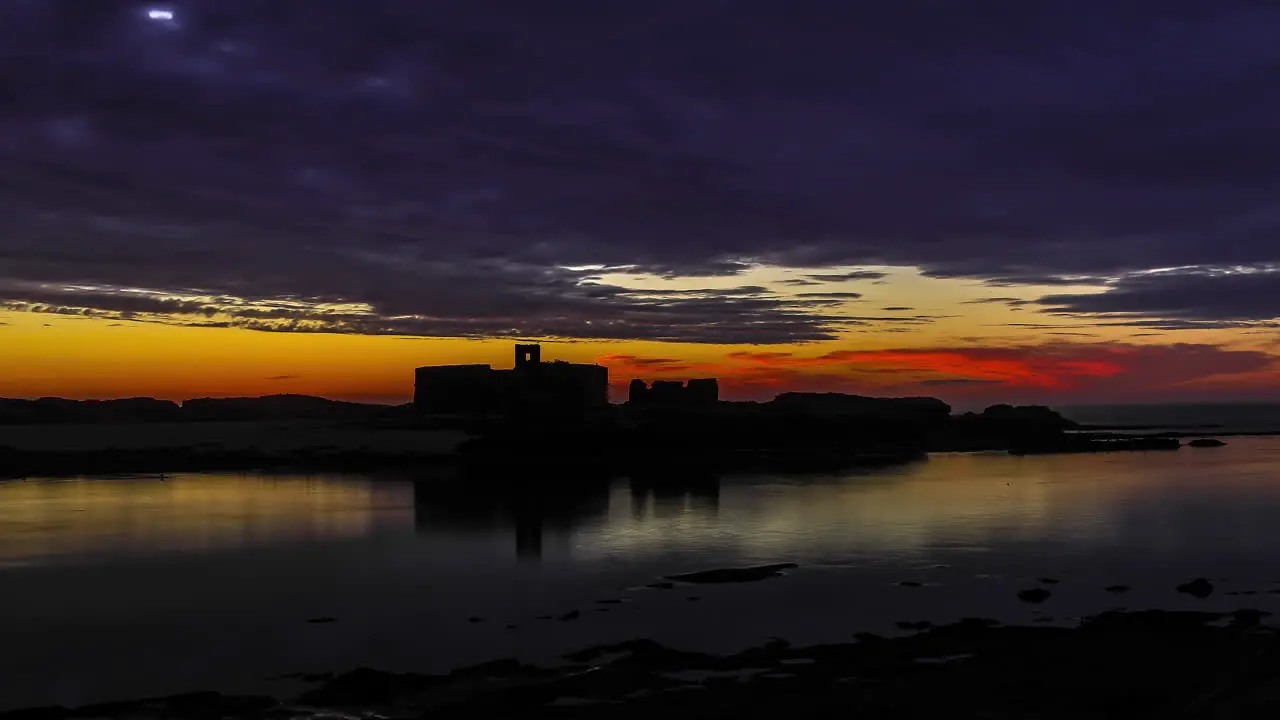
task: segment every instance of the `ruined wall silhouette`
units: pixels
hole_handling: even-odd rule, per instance
[[[542,362],[539,344],[517,344],[514,349],[514,367],[508,370],[497,370],[483,364],[420,367],[415,370],[414,406],[421,412],[448,414],[515,414],[534,412],[554,415],[581,413],[608,406],[608,368],[598,365],[576,364],[562,361]]]

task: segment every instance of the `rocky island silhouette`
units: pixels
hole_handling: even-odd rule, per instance
[[[881,398],[838,393],[785,392],[766,402],[720,400],[716,380],[631,382],[627,402],[609,403],[607,367],[541,361],[539,345],[517,345],[514,368],[496,371],[485,365],[419,367],[414,402],[396,406],[346,402],[301,395],[276,395],[252,398],[198,398],[177,402],[147,398],[108,400],[0,399],[0,476],[175,472],[240,469],[383,470],[452,467],[471,475],[503,476],[517,466],[544,462],[564,472],[634,472],[674,468],[731,471],[828,471],[852,466],[910,462],[930,452],[1005,451],[1016,454],[1170,450],[1181,448],[1180,436],[1196,437],[1195,447],[1222,442],[1198,433],[1127,433],[1086,428],[1043,406],[992,405],[981,412],[954,413],[944,401],[929,397]],[[228,428],[254,426],[253,442],[226,442]],[[127,434],[120,442],[101,441],[107,427]]]

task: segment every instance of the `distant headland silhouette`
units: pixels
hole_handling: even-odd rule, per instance
[[[1201,437],[1201,433],[1128,434],[1081,426],[1044,406],[993,405],[978,413],[954,413],[947,403],[932,397],[881,398],[839,393],[784,392],[767,402],[721,400],[716,378],[630,382],[626,402],[611,404],[607,366],[543,360],[540,344],[517,344],[511,369],[496,369],[484,364],[425,366],[414,369],[414,401],[400,406],[354,403],[300,395],[275,395],[252,398],[199,398],[176,402],[146,398],[110,400],[0,399],[0,426],[24,428],[0,434],[0,476],[245,469],[411,470],[444,466],[509,482],[522,482],[531,466],[555,467],[561,480],[622,472],[636,474],[770,470],[829,471],[851,466],[909,462],[939,451],[1002,450],[1017,454],[1179,449],[1179,436]],[[119,440],[104,441],[106,427],[133,434]]]

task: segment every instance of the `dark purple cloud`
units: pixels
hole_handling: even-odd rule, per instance
[[[275,332],[312,332],[459,337],[634,339],[702,343],[759,344],[831,340],[844,328],[868,324],[876,318],[850,317],[831,311],[846,301],[844,297],[785,298],[755,286],[698,290],[636,290],[592,282],[583,272],[516,267],[495,263],[480,269],[436,266],[433,286],[418,288],[393,274],[357,276],[358,266],[343,281],[368,290],[337,295],[357,300],[338,305],[313,296],[187,296],[174,298],[115,287],[61,289],[55,286],[0,281],[0,309],[209,327],[232,327]],[[930,318],[888,318],[899,323],[928,323]]]
[[[1084,9],[1074,0],[999,0],[989,3],[657,0],[645,3],[481,0],[180,0],[154,4],[122,0],[17,0],[0,4],[0,271],[10,288],[76,285],[178,291],[252,299],[367,304],[378,319],[346,329],[460,333],[558,331],[626,337],[660,336],[666,315],[687,317],[671,338],[751,336],[762,342],[827,337],[836,325],[796,319],[805,309],[743,296],[698,299],[634,320],[634,299],[586,286],[560,266],[603,265],[667,275],[736,273],[749,261],[803,266],[920,265],[933,275],[978,277],[997,285],[1068,283],[1157,267],[1252,266],[1280,261],[1280,134],[1280,42],[1280,4],[1239,0],[1117,0]],[[1085,313],[1127,310],[1157,319],[1264,317],[1223,297],[1220,283],[1182,284],[1186,295],[1172,303],[1125,278],[1107,300],[1067,299],[1060,306]],[[9,301],[47,304],[47,298],[10,293]],[[570,288],[572,309],[550,298]],[[828,280],[844,270],[801,278]],[[610,330],[587,330],[593,317]]]
[[[811,274],[805,275],[805,279],[817,282],[840,282],[854,280],[877,280],[887,277],[887,273],[876,271],[850,271],[852,272],[834,273]]]
[[[800,292],[795,294],[797,297],[838,300],[856,300],[862,297],[862,293],[850,292]]]
[[[1051,312],[1097,314],[1109,317],[1137,318],[1128,324],[1171,326],[1178,324],[1236,326],[1256,321],[1269,321],[1280,318],[1280,266],[1246,272],[1225,268],[1190,269],[1126,276],[1110,284],[1105,292],[1094,294],[1061,294],[1044,296],[1037,301]]]

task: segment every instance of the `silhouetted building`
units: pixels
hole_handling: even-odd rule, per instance
[[[628,403],[638,407],[673,408],[706,407],[715,405],[718,401],[718,384],[715,378],[707,379],[692,379],[683,384],[679,381],[657,380],[646,386],[645,382],[638,379],[630,381]]]
[[[503,413],[530,410],[564,413],[573,413],[608,406],[608,368],[600,365],[575,364],[562,361],[542,362],[539,344],[516,344],[514,368],[507,370],[496,370],[483,364],[421,367],[415,370],[415,408],[425,412],[459,414]]]

